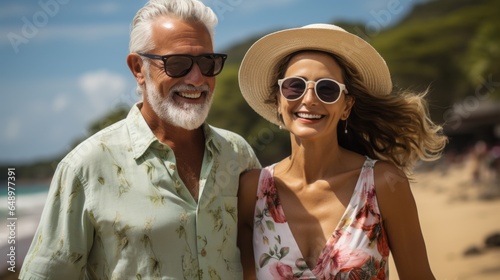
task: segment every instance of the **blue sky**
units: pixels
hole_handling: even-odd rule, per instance
[[[1,0],[0,5],[0,90],[2,98],[2,107],[0,111],[0,163],[17,164],[46,158],[68,152],[74,140],[85,135],[89,124],[122,103],[132,104],[136,102],[135,81],[130,73],[125,61],[128,51],[129,27],[134,14],[147,1],[143,0],[124,1],[112,0]],[[307,24],[339,20],[362,21],[373,35],[377,29],[395,23],[411,9],[419,0],[397,0],[343,1],[321,0],[308,1],[302,0],[205,0],[206,4],[212,7],[219,19],[215,37],[215,50],[220,51],[251,36],[258,35],[280,28],[299,27]]]

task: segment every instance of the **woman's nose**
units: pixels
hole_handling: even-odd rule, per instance
[[[315,88],[313,83],[308,83],[305,94],[304,94],[302,103],[303,102],[305,104],[314,104],[318,102],[318,100],[315,92]]]

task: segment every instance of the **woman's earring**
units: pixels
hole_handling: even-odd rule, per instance
[[[345,130],[344,131],[346,135],[348,132],[347,128],[348,124],[348,120],[346,118],[345,123]]]
[[[278,114],[278,120],[279,120],[281,124],[279,125],[279,129],[282,130],[283,128],[283,118],[281,113],[279,111]]]

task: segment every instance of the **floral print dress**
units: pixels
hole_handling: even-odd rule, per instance
[[[253,243],[255,260],[258,279],[389,279],[388,272],[388,265],[389,247],[375,193],[373,169],[375,161],[367,158],[362,169],[350,201],[339,223],[321,252],[314,268],[309,268],[304,259],[288,225],[273,178],[274,165],[264,168],[260,174],[255,212]]]

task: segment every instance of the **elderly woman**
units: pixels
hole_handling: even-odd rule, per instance
[[[393,91],[390,74],[385,62],[375,49],[362,39],[334,25],[315,24],[276,32],[259,39],[249,50],[242,63],[239,74],[240,88],[248,104],[265,119],[289,131],[291,139],[291,155],[268,167],[247,172],[240,177],[239,202],[239,226],[238,239],[246,279],[388,279],[389,254],[392,253],[400,279],[433,279],[419,222],[416,206],[407,176],[416,160],[436,160],[448,140],[441,133],[441,128],[430,120],[423,94]]]

